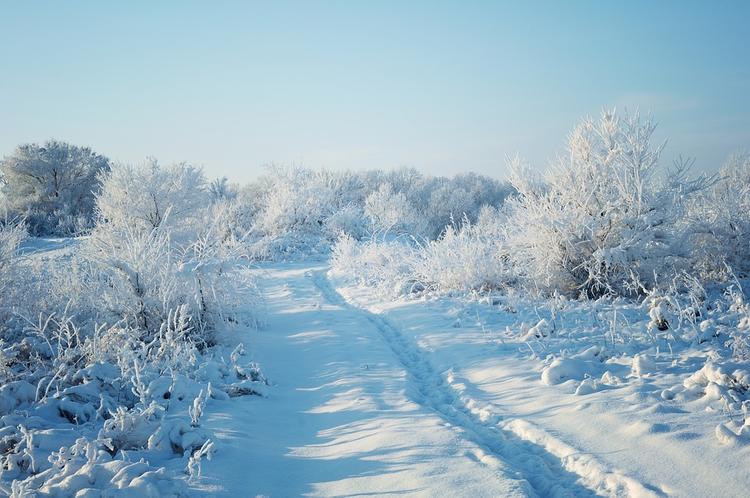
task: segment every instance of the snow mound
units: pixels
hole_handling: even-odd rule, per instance
[[[28,382],[23,380],[6,383],[0,387],[0,415],[7,415],[23,405],[35,402],[36,392],[36,388]]]
[[[695,372],[683,381],[683,386],[686,393],[697,398],[702,398],[706,401],[715,401],[726,400],[731,403],[741,403],[741,394],[747,392],[749,387],[748,382],[750,377],[746,371],[740,370],[736,370],[730,375],[720,366],[708,361],[701,369]]]
[[[543,370],[541,376],[542,382],[547,385],[554,385],[562,383],[569,380],[582,380],[595,375],[600,375],[602,367],[601,362],[603,355],[602,349],[596,346],[592,346],[573,356],[566,358],[556,358],[547,366]],[[592,383],[589,387],[594,387]],[[586,389],[580,394],[584,394]]]

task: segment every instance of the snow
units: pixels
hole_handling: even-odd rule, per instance
[[[265,298],[265,322],[262,328],[244,328],[224,337],[241,343],[234,351],[218,349],[212,356],[201,356],[190,375],[143,377],[140,395],[146,402],[134,410],[110,407],[111,417],[101,420],[102,400],[118,397],[117,367],[97,362],[75,372],[68,386],[46,404],[36,405],[38,387],[20,379],[0,386],[0,447],[13,448],[6,461],[6,477],[34,470],[35,474],[4,488],[8,494],[51,496],[351,496],[374,495],[441,496],[744,496],[750,480],[745,470],[750,459],[750,427],[746,394],[750,376],[745,363],[728,361],[705,342],[666,342],[649,329],[654,310],[628,303],[611,303],[632,330],[644,330],[644,339],[617,340],[616,325],[599,320],[613,313],[607,304],[571,303],[551,314],[529,301],[430,294],[393,297],[329,271],[327,263],[267,263],[256,270],[259,291]],[[26,253],[67,262],[75,242],[30,240]],[[702,320],[698,333],[713,338],[719,327],[732,322],[727,314]],[[115,456],[94,441],[106,441]]]
[[[566,352],[577,344],[575,333],[559,326],[556,333],[567,337],[558,339],[565,349],[548,360],[530,352],[522,323],[530,321],[526,314],[538,313],[533,309],[498,314],[498,307],[460,298],[388,299],[374,289],[352,285],[345,279],[337,278],[337,290],[354,306],[367,311],[397,330],[405,348],[445,379],[449,392],[478,421],[528,443],[549,461],[558,461],[578,485],[599,494],[611,496],[745,496],[750,484],[750,477],[746,472],[750,451],[744,435],[750,432],[745,424],[720,407],[734,396],[740,402],[746,379],[743,369],[723,369],[706,360],[706,351],[692,345],[671,353],[617,353],[618,348],[631,349],[633,344],[588,346],[574,353]],[[539,341],[533,347],[554,351],[560,344]],[[565,317],[569,323],[580,323],[589,319],[584,315]],[[526,476],[539,470],[521,466],[520,474]],[[643,327],[652,318],[642,312]],[[586,335],[586,342],[603,342]],[[514,448],[512,459],[520,452]]]
[[[551,364],[544,368],[541,375],[541,379],[544,384],[549,385],[559,384],[569,380],[579,380],[583,381],[586,375],[591,371],[593,366],[591,362],[576,358],[556,358]]]
[[[226,496],[350,496],[371,494],[433,496],[527,496],[528,484],[517,477],[514,469],[487,449],[481,435],[415,400],[432,393],[419,394],[420,386],[383,340],[378,327],[363,314],[345,305],[325,283],[324,269],[301,266],[266,267],[262,284],[268,299],[267,326],[248,340],[258,358],[263,358],[264,370],[271,382],[268,399],[240,398],[225,411],[214,410],[207,414],[205,426],[214,433],[218,450],[212,461],[202,464],[205,485]]]
[[[733,377],[707,362],[690,374],[686,372],[700,361],[684,351],[686,368],[656,376],[665,361],[645,353],[626,358],[612,357],[603,346],[591,346],[545,364],[525,350],[523,336],[505,337],[500,317],[493,308],[457,298],[390,300],[372,290],[329,277],[325,265],[277,264],[264,267],[263,288],[268,298],[268,325],[248,339],[257,358],[262,358],[271,384],[266,399],[244,398],[208,414],[206,427],[214,433],[218,449],[212,461],[203,463],[203,485],[220,495],[309,496],[409,495],[416,496],[744,496],[750,480],[744,469],[750,456],[743,439],[750,429],[720,424],[722,413],[692,406],[696,398],[684,398],[684,403],[665,399],[661,392],[680,385],[679,378],[688,384],[731,386]]]

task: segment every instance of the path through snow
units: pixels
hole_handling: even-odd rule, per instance
[[[424,353],[384,317],[348,304],[326,279],[325,268],[300,265],[268,268],[262,282],[268,301],[268,324],[248,341],[272,385],[267,399],[247,398],[223,406],[225,411],[212,411],[205,425],[216,434],[218,453],[203,469],[209,490],[231,496],[359,496],[392,495],[438,496],[588,496],[599,494],[618,496],[649,496],[662,494],[656,489],[602,466],[590,455],[580,455],[578,459],[562,459],[556,450],[573,451],[539,428],[523,425],[520,438],[517,426],[504,426],[502,420],[453,389],[445,374],[435,370]]]

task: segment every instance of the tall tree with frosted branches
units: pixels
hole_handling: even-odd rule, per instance
[[[95,198],[100,186],[97,175],[110,169],[109,159],[86,147],[79,147],[63,142],[51,140],[42,145],[34,144],[20,145],[0,162],[0,170],[3,180],[0,186],[7,209],[12,215],[25,217],[30,230],[37,234],[67,234],[90,225],[94,217]]]

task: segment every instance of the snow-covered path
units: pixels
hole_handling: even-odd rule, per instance
[[[207,425],[216,434],[219,450],[214,460],[204,464],[204,473],[222,494],[233,496],[353,496],[376,495],[466,496],[587,496],[595,494],[580,476],[562,467],[559,458],[537,445],[518,439],[498,426],[498,420],[485,416],[462,401],[423,355],[383,318],[347,304],[327,280],[324,268],[297,267],[269,268],[262,282],[268,299],[268,325],[251,339],[253,349],[272,384],[268,399],[246,398],[226,406],[227,411],[212,411]],[[632,487],[611,475],[613,492],[630,490],[650,494],[646,488],[633,481]]]
[[[352,496],[381,495],[466,496],[527,496],[535,493],[513,468],[481,444],[483,435],[471,433],[473,428],[453,424],[430,406],[414,401],[421,398],[407,372],[374,323],[330,295],[330,286],[320,290],[321,269],[299,268],[268,271],[263,283],[268,297],[268,325],[252,339],[254,353],[264,361],[264,369],[272,384],[268,399],[246,398],[226,406],[231,412],[213,411],[206,425],[216,434],[219,450],[213,461],[204,463],[204,476],[217,476],[212,484],[223,487],[221,494],[232,496]]]
[[[709,496],[713,490],[728,497],[744,487],[741,482],[719,482],[710,477],[726,465],[714,447],[689,439],[658,448],[659,433],[638,443],[625,437],[590,439],[605,421],[613,422],[610,432],[633,416],[626,413],[599,414],[591,403],[567,409],[560,390],[539,385],[538,373],[521,371],[523,363],[511,356],[497,357],[498,349],[478,343],[470,328],[446,329],[438,309],[415,302],[396,317],[366,300],[367,291],[355,296],[343,288],[339,290],[327,278],[326,267],[300,264],[270,266],[263,271],[262,284],[267,300],[267,325],[248,339],[248,346],[271,382],[267,398],[241,398],[209,408],[206,424],[215,435],[218,451],[213,461],[204,464],[207,489],[213,494],[229,496],[593,496]],[[473,371],[492,360],[498,389],[485,390],[483,380],[470,381]],[[699,448],[711,450],[715,462],[698,472]],[[539,398],[531,409],[518,398],[520,382],[528,396]],[[649,448],[642,465],[632,458],[641,443]],[[516,371],[511,385],[504,380],[506,371]],[[588,416],[601,418],[594,427]],[[685,451],[677,460],[667,455]],[[615,401],[601,398],[605,406]],[[437,337],[445,337],[445,349]],[[549,418],[559,411],[561,419]],[[414,335],[418,327],[425,336]]]

